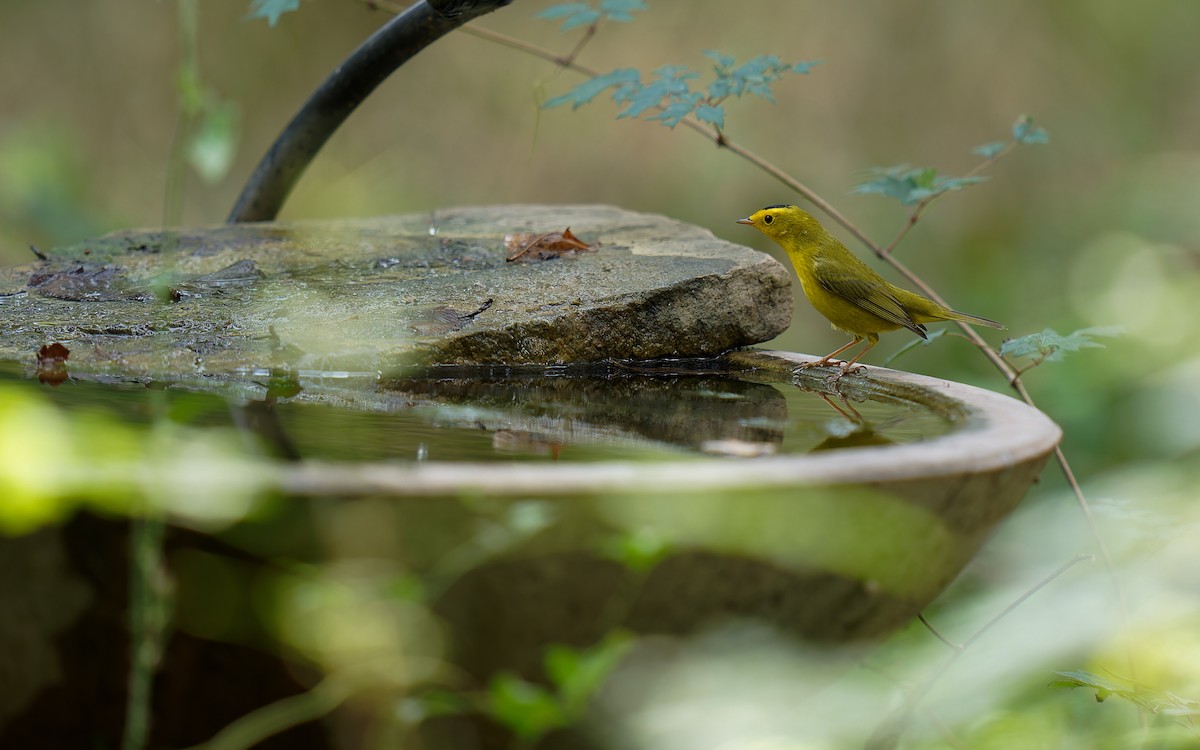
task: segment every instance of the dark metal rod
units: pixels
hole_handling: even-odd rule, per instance
[[[360,104],[394,71],[420,51],[449,32],[474,18],[508,4],[512,0],[419,0],[372,35],[338,66],[305,103],[284,129],[259,163],[241,193],[227,220],[231,223],[273,220],[301,176],[326,141]]]

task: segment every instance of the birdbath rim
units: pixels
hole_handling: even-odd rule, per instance
[[[380,492],[398,495],[436,495],[478,491],[497,496],[610,492],[711,490],[725,488],[879,484],[997,472],[1046,459],[1061,440],[1062,430],[1042,412],[1012,397],[954,381],[872,366],[864,374],[845,377],[838,385],[848,392],[889,394],[943,413],[953,413],[958,426],[947,434],[919,442],[882,446],[862,446],[810,454],[766,456],[748,459],[711,458],[652,462],[618,461],[578,463],[565,460],[550,464],[427,461],[406,465],[380,463],[344,465],[316,461],[290,469],[282,484],[297,491],[343,493]],[[725,356],[730,367],[783,376],[800,364],[820,359],[811,355],[771,350],[743,350]],[[828,368],[799,371],[792,379],[797,386],[825,390]]]

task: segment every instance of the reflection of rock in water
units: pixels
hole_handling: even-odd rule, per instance
[[[450,378],[418,377],[392,380],[387,387],[413,399],[427,399],[437,405],[472,406],[492,413],[491,420],[472,415],[470,425],[513,434],[537,434],[542,443],[574,443],[617,436],[640,438],[697,449],[709,441],[737,441],[742,443],[777,445],[782,441],[788,415],[786,397],[773,386],[716,376],[679,374],[663,376],[623,373],[592,377],[554,377],[541,372],[527,376],[509,371],[483,377],[477,371]]]
[[[581,553],[563,553],[531,559],[505,559],[474,568],[452,584],[434,609],[454,630],[454,662],[484,683],[497,671],[513,670],[529,679],[543,679],[545,648],[555,643],[589,647],[615,628],[627,628],[640,635],[687,636],[733,621],[754,621],[806,642],[843,643],[883,636],[916,615],[917,605],[841,575],[817,570],[788,569],[765,560],[695,549],[668,557],[643,579],[613,560]]]

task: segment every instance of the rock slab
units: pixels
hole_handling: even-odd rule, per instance
[[[717,239],[708,230],[666,218],[608,207],[524,205],[445,209],[429,214],[338,221],[249,224],[163,231],[125,231],[48,252],[44,261],[0,271],[0,359],[32,362],[39,348],[56,341],[70,348],[70,371],[164,379],[240,377],[281,363],[311,371],[393,372],[406,367],[436,364],[571,364],[605,360],[706,356],[771,339],[786,329],[792,314],[791,273],[768,255]],[[533,262],[507,262],[506,234],[560,232],[567,228],[595,250]]]

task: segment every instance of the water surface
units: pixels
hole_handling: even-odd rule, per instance
[[[26,367],[0,364],[0,384],[36,390],[69,413],[99,411],[127,423],[146,424],[162,417],[193,425],[236,427],[258,437],[252,444],[282,457],[354,461],[579,461],[676,459],[712,455],[745,457],[919,441],[949,432],[951,421],[920,404],[877,396],[855,400],[807,392],[788,382],[771,382],[753,373],[728,373],[710,361],[679,361],[570,368],[521,367],[434,368],[384,380],[343,373],[285,372],[251,377],[262,397],[235,399],[183,385],[69,378],[55,388],[38,384]]]

